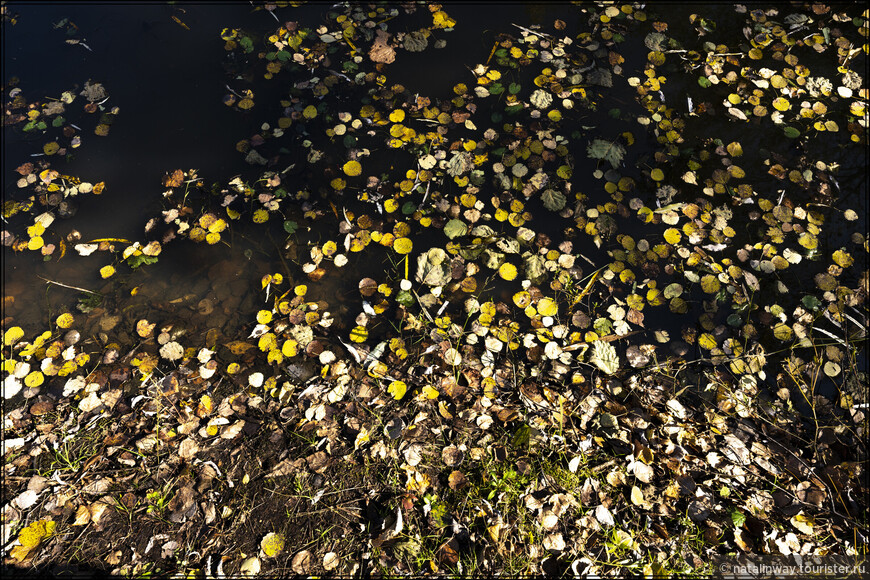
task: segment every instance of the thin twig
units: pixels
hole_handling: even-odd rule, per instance
[[[38,275],[36,276],[48,283],[67,288],[84,292],[95,295],[100,295],[100,293],[75,286],[69,285],[48,279]]]
[[[541,31],[537,31],[512,23],[512,27],[513,26],[529,34],[542,37],[551,38],[553,37]]]

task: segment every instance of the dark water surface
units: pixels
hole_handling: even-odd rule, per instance
[[[235,143],[260,132],[261,124],[277,118],[277,102],[287,91],[286,80],[266,82],[262,79],[231,78],[227,70],[246,70],[244,62],[231,62],[219,34],[224,27],[241,28],[261,37],[278,24],[269,12],[254,10],[250,3],[62,3],[9,3],[6,10],[17,15],[17,24],[3,26],[3,83],[15,76],[28,100],[54,97],[89,80],[102,83],[110,95],[105,107],[119,106],[120,112],[107,138],[85,133],[83,144],[66,164],[56,159],[54,167],[64,173],[107,183],[104,195],[82,198],[77,216],[56,226],[60,236],[75,228],[87,239],[97,237],[142,238],[144,223],[161,211],[161,179],[168,170],[195,168],[207,183],[225,183],[234,175],[253,176],[256,172],[235,149]],[[461,3],[444,5],[457,22],[456,30],[446,35],[447,48],[414,54],[403,51],[389,70],[390,83],[401,83],[412,93],[444,98],[456,82],[468,80],[467,70],[487,59],[497,32],[520,33],[513,25],[550,27],[557,17],[566,22],[565,36],[588,29],[587,16],[568,3]],[[4,278],[11,294],[38,288],[7,313],[36,330],[53,308],[70,301],[79,292],[47,285],[37,276],[99,291],[93,272],[105,261],[105,256],[36,264],[32,254],[5,252]],[[231,250],[179,244],[163,254],[158,264],[135,273],[133,283],[159,283],[160,289],[152,296],[155,303],[195,294],[198,301],[214,290],[199,286],[196,276],[224,259],[241,266],[267,258],[250,254],[252,246],[238,239]],[[866,232],[866,160],[833,146],[828,155],[816,156],[840,164],[841,203],[859,212],[860,222],[847,224],[835,215],[823,248],[825,254],[848,242],[851,231]],[[669,21],[669,34],[690,36],[689,14],[701,9],[720,24],[710,41],[732,43],[741,36],[730,4],[655,4],[649,7]],[[15,188],[14,168],[42,150],[40,138],[4,129],[3,166],[5,191]],[[279,18],[297,20],[305,26],[316,26],[331,4],[311,3],[298,8],[278,10]],[[729,137],[741,129],[719,116],[687,130],[686,135]],[[254,89],[258,106],[243,114],[221,103],[228,84],[235,91]],[[697,103],[705,97],[693,79],[666,84],[666,98],[679,102],[692,95]],[[602,105],[640,113],[634,92],[626,86],[612,91],[614,102]],[[645,63],[643,39],[629,39],[619,47],[629,63]],[[52,26],[65,18],[76,24],[78,37],[91,49],[66,43],[65,29]],[[572,144],[579,165],[575,175],[589,175],[583,139]],[[616,134],[625,129],[614,119],[600,131]],[[663,309],[647,319],[666,325],[669,316]],[[608,260],[603,251],[583,249],[587,255]],[[625,168],[624,174],[638,177],[637,168]],[[268,268],[249,268],[248,273],[264,272]],[[536,229],[546,231],[547,225],[536,223]],[[626,70],[625,77],[643,73]],[[246,310],[257,309],[249,300]]]

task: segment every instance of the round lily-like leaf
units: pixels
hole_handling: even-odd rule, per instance
[[[509,281],[514,280],[517,276],[518,272],[516,266],[508,262],[504,262],[499,268],[499,276],[503,279]]]
[[[361,165],[358,161],[354,160],[350,160],[344,164],[342,169],[346,175],[351,176],[356,176],[360,175],[362,170]]]
[[[398,253],[403,255],[411,252],[413,247],[413,242],[408,238],[404,237],[396,238],[393,244],[393,249]]]

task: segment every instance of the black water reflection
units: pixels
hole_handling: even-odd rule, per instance
[[[166,171],[195,168],[208,183],[226,183],[233,174],[253,175],[255,171],[234,148],[235,142],[259,133],[261,124],[278,118],[277,102],[287,94],[287,81],[227,77],[227,70],[247,71],[245,62],[230,62],[218,34],[223,27],[242,28],[261,36],[273,30],[277,22],[268,12],[254,11],[250,3],[178,4],[141,4],[11,3],[8,11],[18,13],[18,24],[4,27],[4,82],[16,75],[29,100],[57,94],[89,79],[103,83],[111,97],[106,106],[120,106],[120,113],[107,138],[88,135],[70,163],[56,166],[61,172],[108,184],[103,196],[83,199],[77,216],[56,226],[62,236],[75,227],[87,238],[100,237],[142,238],[145,221],[160,212],[161,178]],[[539,24],[549,29],[556,18],[566,21],[566,37],[588,28],[587,16],[575,6],[564,3],[459,3],[446,6],[458,23],[455,31],[445,35],[447,47],[415,54],[402,51],[389,70],[390,82],[404,84],[409,92],[439,98],[450,96],[453,84],[468,80],[467,69],[486,60],[498,32],[520,33],[513,24],[529,27]],[[131,287],[142,285],[142,297],[150,304],[170,303],[180,297],[195,302],[209,298],[219,281],[209,279],[208,271],[223,260],[246,268],[253,281],[245,288],[235,287],[240,294],[257,294],[260,274],[281,271],[282,263],[266,263],[257,246],[269,247],[265,240],[236,241],[231,248],[192,247],[185,243],[172,246],[154,266],[133,273],[126,282]],[[3,271],[9,294],[29,296],[6,312],[31,334],[81,293],[58,286],[47,287],[44,278],[101,292],[111,289],[112,283],[99,280],[93,273],[108,260],[105,254],[34,265],[33,255],[8,255]],[[841,185],[843,206],[862,210],[860,223],[832,229],[831,248],[847,244],[849,230],[866,231],[866,168],[858,161],[832,150],[830,160],[842,164]],[[642,112],[629,89],[611,91],[613,99],[592,123],[609,136],[631,129],[653,149],[656,143],[650,135],[641,136],[636,124],[604,117],[611,106],[636,114]],[[4,130],[4,184],[13,168],[41,150],[42,143]],[[704,6],[721,26],[708,38],[713,42],[731,42],[741,34],[731,24],[732,6]],[[671,22],[671,31],[692,35],[687,18],[698,6],[657,4],[653,7]],[[235,90],[254,89],[257,106],[247,114],[232,110],[221,104],[228,83]],[[328,275],[313,292],[352,294],[355,271],[352,264],[344,273]],[[298,20],[310,27],[321,21],[330,4],[312,3],[297,9],[279,11],[280,18]],[[242,296],[220,328],[230,335],[234,324],[241,327],[260,305]],[[703,91],[689,79],[684,84],[675,80],[663,89],[670,103]],[[577,163],[575,176],[589,176],[595,164],[584,155],[585,139],[571,140]],[[51,24],[68,17],[90,49],[65,43],[64,32]],[[631,39],[620,47],[628,64],[645,62],[643,39]],[[652,326],[677,324],[665,310],[647,313]],[[603,248],[585,247],[578,250],[601,265],[609,261]],[[556,238],[561,236],[555,221],[538,220],[533,227]],[[724,121],[715,125],[715,133],[724,139],[741,129]],[[706,117],[694,130],[712,135],[714,128]],[[637,166],[623,171],[640,182]],[[652,191],[635,191],[634,196],[651,197]],[[638,71],[626,71],[625,76],[642,74]],[[112,307],[124,308],[120,298]],[[188,29],[173,20],[175,15]]]
[[[25,95],[35,98],[54,96],[89,79],[103,84],[111,97],[105,106],[120,106],[120,113],[107,138],[86,134],[72,161],[57,168],[63,172],[108,183],[104,196],[82,201],[81,217],[66,224],[84,232],[98,226],[101,236],[135,238],[142,235],[143,217],[159,209],[160,178],[166,170],[196,168],[214,180],[230,171],[246,170],[232,146],[233,139],[256,131],[256,117],[236,114],[221,103],[225,82],[222,63],[226,54],[217,33],[225,26],[252,26],[270,17],[262,12],[252,15],[250,5],[233,4],[187,5],[182,13],[167,4],[89,4],[62,3],[10,5],[9,9],[19,13],[18,24],[4,28],[4,79],[17,75]],[[4,166],[13,167],[41,148],[40,142],[25,143],[12,136],[4,151]],[[79,45],[66,45],[63,30],[54,30],[52,24],[65,18],[75,23],[91,51]],[[191,29],[185,30],[170,18],[177,13]]]

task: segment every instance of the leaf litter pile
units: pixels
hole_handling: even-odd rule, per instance
[[[571,18],[539,27],[513,26],[492,36],[492,48],[439,94],[426,96],[390,79],[390,68],[443,50],[462,23],[437,4],[324,6],[319,24],[296,22],[294,5],[278,3],[255,7],[275,17],[267,33],[226,28],[218,35],[233,64],[222,102],[244,115],[259,115],[260,131],[235,143],[250,172],[211,185],[194,170],[171,169],[161,178],[163,210],[146,222],[142,241],[54,234],[54,220],[75,209],[74,196],[99,194],[109,186],[53,170],[54,161],[94,135],[106,137],[119,108],[110,106],[108,89],[97,82],[43,101],[31,101],[16,87],[4,88],[5,126],[42,139],[41,155],[17,168],[17,183],[3,203],[5,251],[38,252],[45,262],[101,256],[92,278],[105,286],[34,327],[15,321],[15,294],[4,294],[3,344],[4,562],[24,568],[80,564],[124,575],[182,573],[202,577],[245,575],[551,574],[652,575],[710,572],[711,555],[842,555],[863,563],[868,545],[866,429],[867,223],[845,188],[866,173],[868,13],[855,6],[728,7],[728,19],[740,22],[739,38],[724,38],[708,15],[691,14],[686,32],[674,33],[655,6],[605,4],[565,7]],[[250,249],[211,265],[180,299],[158,301],[170,284],[147,275],[152,263],[184,244]],[[259,98],[263,82],[285,87],[278,107]],[[99,122],[85,130],[65,118],[81,112]]]

